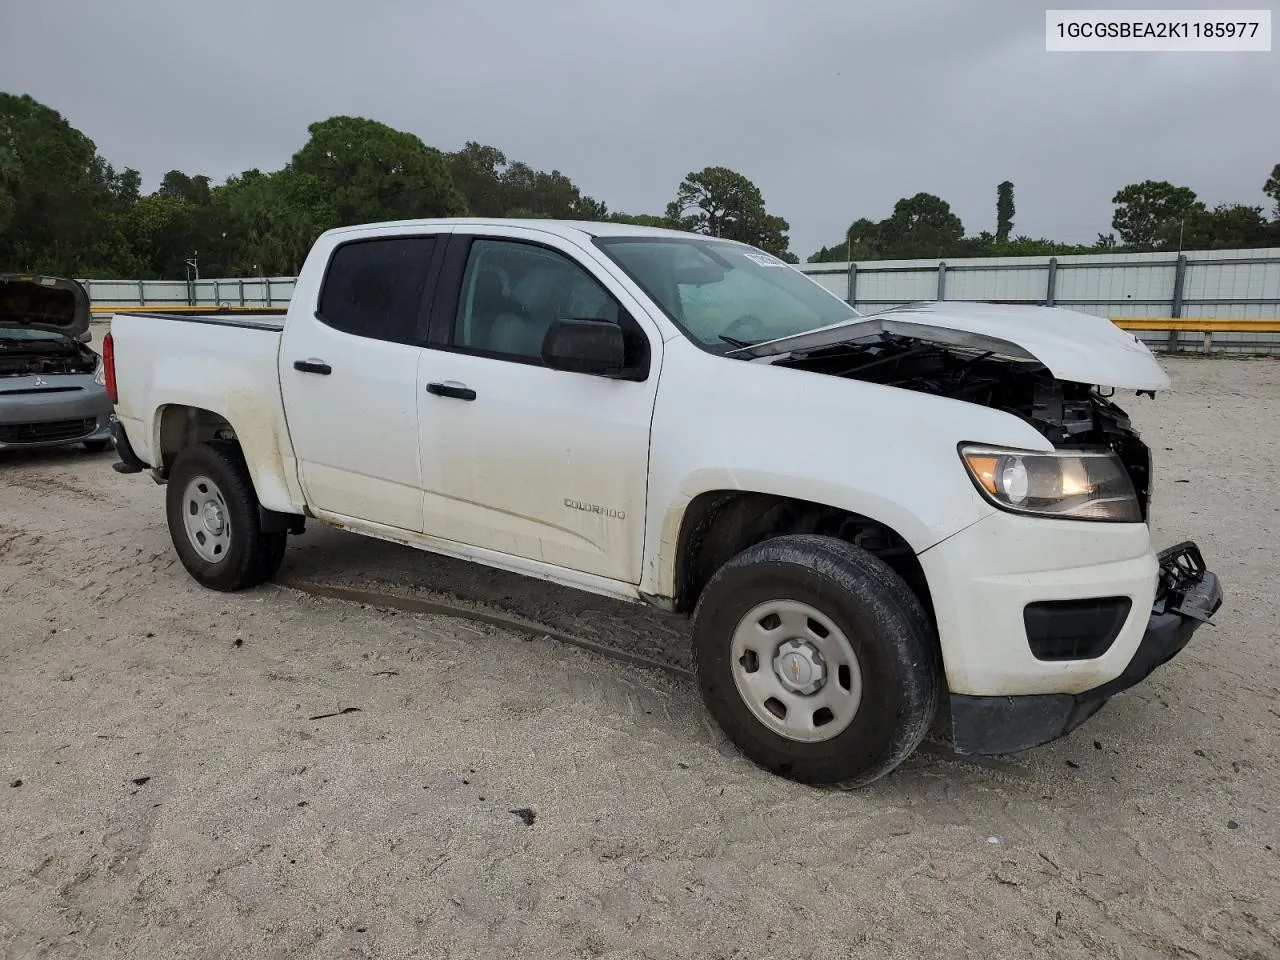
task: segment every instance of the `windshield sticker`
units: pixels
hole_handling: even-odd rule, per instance
[[[745,257],[758,265],[766,267],[785,267],[786,264],[777,259],[765,254],[755,253],[744,253]]]

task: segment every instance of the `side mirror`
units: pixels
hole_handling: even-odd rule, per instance
[[[616,377],[625,370],[625,345],[622,330],[616,323],[600,320],[563,319],[554,322],[547,331],[542,344],[541,357],[546,367],[564,371]]]

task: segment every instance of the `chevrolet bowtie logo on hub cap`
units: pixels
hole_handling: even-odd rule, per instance
[[[803,695],[815,693],[825,684],[827,673],[825,663],[818,649],[808,642],[796,639],[792,639],[784,642],[779,648],[773,663],[774,672],[786,690]]]

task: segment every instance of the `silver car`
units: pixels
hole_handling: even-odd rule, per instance
[[[74,280],[30,275],[0,275],[0,450],[82,444],[92,451],[105,450],[112,444],[109,425],[112,408],[105,386],[105,371],[98,355],[89,347],[90,303],[85,289]]]

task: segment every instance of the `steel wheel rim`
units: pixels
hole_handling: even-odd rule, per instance
[[[209,563],[217,563],[225,559],[230,550],[232,534],[229,512],[224,495],[216,483],[204,476],[196,476],[189,481],[184,489],[181,506],[184,528],[190,545],[200,558]]]
[[[730,666],[738,693],[755,718],[773,733],[797,742],[823,742],[844,732],[857,714],[862,694],[862,678],[857,656],[845,633],[830,618],[808,603],[790,600],[771,600],[755,606],[740,619],[731,639]]]

